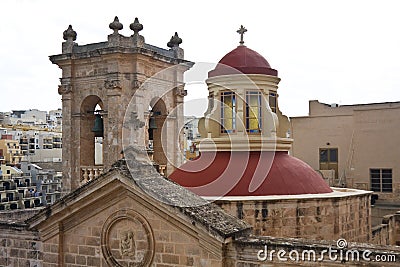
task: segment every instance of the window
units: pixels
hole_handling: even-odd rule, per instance
[[[228,92],[222,92],[221,95],[221,132],[224,133],[231,133],[235,132],[236,128],[236,96],[234,92],[226,91]]]
[[[320,163],[324,162],[328,162],[328,150],[326,149],[320,149]]]
[[[319,169],[322,170],[334,170],[334,175],[337,180],[338,178],[338,148],[320,148],[319,151]]]
[[[370,186],[370,190],[377,192],[392,192],[392,169],[370,169],[370,179],[371,183]]]
[[[269,104],[272,112],[276,113],[277,105],[277,94],[272,92],[270,92],[269,95]]]
[[[250,133],[257,133],[261,132],[261,92],[255,91],[250,91],[246,92],[246,108],[245,115],[246,131]]]
[[[327,149],[322,148],[321,150],[320,148],[320,163],[337,163],[338,161],[338,150],[337,148],[333,148]]]

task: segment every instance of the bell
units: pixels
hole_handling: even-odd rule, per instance
[[[93,132],[95,133],[95,137],[103,137],[103,120],[100,114],[95,114],[94,128],[93,126],[92,131]]]
[[[149,129],[157,129],[156,122],[155,118],[152,116],[151,116],[149,120]]]

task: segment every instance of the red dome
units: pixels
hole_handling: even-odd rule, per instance
[[[311,167],[302,161],[289,155],[285,152],[205,152],[195,160],[187,162],[173,172],[168,178],[172,180],[201,196],[258,196],[312,194],[329,193],[333,191],[318,173],[314,171]]]
[[[263,74],[268,75],[277,76],[277,70],[271,68],[271,67],[267,60],[261,55],[255,51],[250,49],[245,46],[239,46],[224,56],[219,62],[215,69],[209,72],[208,76],[211,77],[233,74]]]

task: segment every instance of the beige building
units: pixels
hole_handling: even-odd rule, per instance
[[[0,141],[0,162],[7,164],[15,165],[20,164],[23,155],[21,152],[20,146],[18,141],[16,140],[10,139],[13,138],[9,135],[2,135]]]
[[[34,125],[38,126],[45,127],[46,123],[46,116],[47,112],[46,111],[42,111],[35,109],[32,109],[28,110],[14,110],[6,116],[5,117],[3,122],[4,124],[13,125],[29,125],[33,126]]]
[[[291,135],[294,140],[292,154],[308,163],[313,169],[318,170],[324,175],[331,185],[348,187],[372,191],[379,196],[379,200],[394,201],[400,201],[400,168],[399,164],[400,154],[400,139],[400,102],[380,103],[339,106],[335,104],[330,105],[314,101],[309,101],[309,116],[291,118]]]
[[[2,180],[9,180],[14,176],[19,176],[22,174],[21,170],[15,167],[2,164],[1,166],[0,164],[0,175]]]

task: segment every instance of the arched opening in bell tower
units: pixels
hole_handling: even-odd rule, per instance
[[[81,107],[80,134],[80,166],[83,171],[88,170],[94,170],[95,166],[103,166],[103,149],[104,125],[104,121],[106,113],[104,109],[102,100],[97,96],[87,96],[82,102]]]
[[[162,141],[162,139],[167,140],[161,136],[167,131],[163,130],[163,127],[166,127],[165,122],[167,115],[167,111],[166,106],[163,100],[159,98],[153,98],[150,103],[149,110],[149,114],[147,122],[147,137],[146,143],[148,154],[154,165],[157,170],[164,176],[167,164],[167,157],[166,157]]]
[[[99,104],[97,104],[95,108],[94,114],[95,116],[94,125],[91,131],[95,133],[95,137],[94,141],[95,145],[95,165],[103,165],[103,146],[104,128],[103,117],[102,113],[103,111]]]

